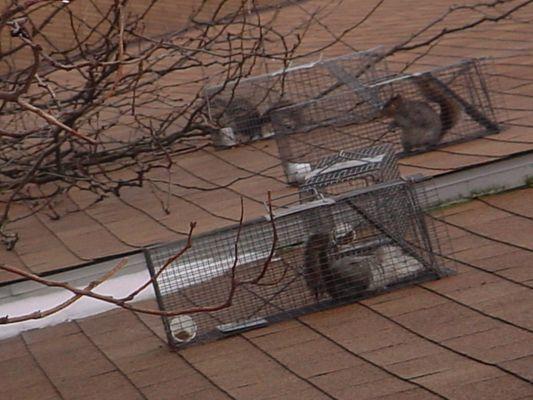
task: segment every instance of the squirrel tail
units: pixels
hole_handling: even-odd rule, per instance
[[[311,235],[306,242],[304,254],[304,277],[309,290],[314,294],[316,301],[325,290],[324,271],[328,269],[328,253],[330,237],[328,233],[319,232]]]
[[[451,96],[434,77],[429,74],[424,74],[417,77],[415,81],[420,89],[421,92],[426,99],[432,102],[437,103],[440,107],[441,133],[441,137],[458,123],[461,113],[461,107],[457,101],[453,98]]]

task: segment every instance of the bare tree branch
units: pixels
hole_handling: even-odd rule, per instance
[[[38,310],[27,314],[14,317],[4,316],[0,318],[0,324],[9,324],[31,320],[40,319],[44,318],[57,313],[62,310],[70,306],[83,297],[81,294],[77,294],[60,304],[43,311],[44,310]],[[127,259],[124,259],[116,264],[113,268],[96,280],[88,284],[83,290],[87,291],[91,291],[123,269],[127,264]]]
[[[14,317],[8,315],[0,317],[0,325],[14,323],[47,317],[60,311],[70,306],[77,301],[84,297],[91,298],[135,312],[154,315],[167,316],[165,317],[204,312],[211,312],[221,310],[231,306],[238,287],[245,285],[275,285],[275,282],[265,283],[261,282],[268,270],[277,245],[278,238],[272,209],[270,192],[268,198],[269,212],[273,235],[273,239],[270,252],[259,273],[254,278],[247,280],[239,280],[236,273],[239,262],[239,254],[238,250],[241,232],[244,220],[244,206],[243,201],[241,197],[241,211],[236,235],[234,243],[234,258],[230,273],[230,286],[225,299],[221,304],[200,306],[174,311],[166,311],[136,306],[131,303],[138,295],[156,280],[165,271],[189,250],[192,246],[195,223],[190,223],[190,230],[184,246],[175,254],[167,259],[155,275],[124,297],[118,298],[108,295],[102,295],[93,291],[96,287],[105,282],[126,266],[127,262],[123,260],[115,265],[112,269],[84,288],[77,288],[65,282],[51,280],[0,262],[0,269],[17,275],[44,286],[64,289],[74,294],[70,299],[44,311],[40,310]]]

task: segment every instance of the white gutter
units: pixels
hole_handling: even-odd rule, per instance
[[[526,186],[528,179],[533,179],[533,150],[528,153],[480,165],[465,168],[461,170],[438,176],[431,179],[425,180],[419,183],[422,187],[432,188],[436,190],[438,194],[438,200],[442,203],[446,203],[468,199],[475,197],[476,195],[500,192]]]

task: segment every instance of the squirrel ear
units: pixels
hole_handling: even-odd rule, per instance
[[[382,109],[385,109],[389,107],[399,100],[401,99],[401,95],[397,94],[396,94],[391,97],[383,104]]]

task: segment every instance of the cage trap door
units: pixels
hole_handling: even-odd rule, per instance
[[[366,147],[353,150],[340,151],[336,154],[322,158],[314,165],[312,170],[305,175],[305,179],[300,188],[301,199],[312,199],[321,196],[336,196],[354,189],[368,187],[376,184],[398,180],[400,176],[397,160],[393,147],[388,145],[383,145]]]
[[[443,276],[441,268],[435,256],[433,247],[438,240],[428,229],[424,216],[424,212],[419,203],[416,192],[410,182],[398,182],[381,184],[362,192],[359,196],[341,195],[337,202],[349,209],[363,221],[363,225],[369,228],[378,235],[382,244],[386,245],[390,252],[404,255],[414,260],[414,270],[429,271],[438,276]]]

